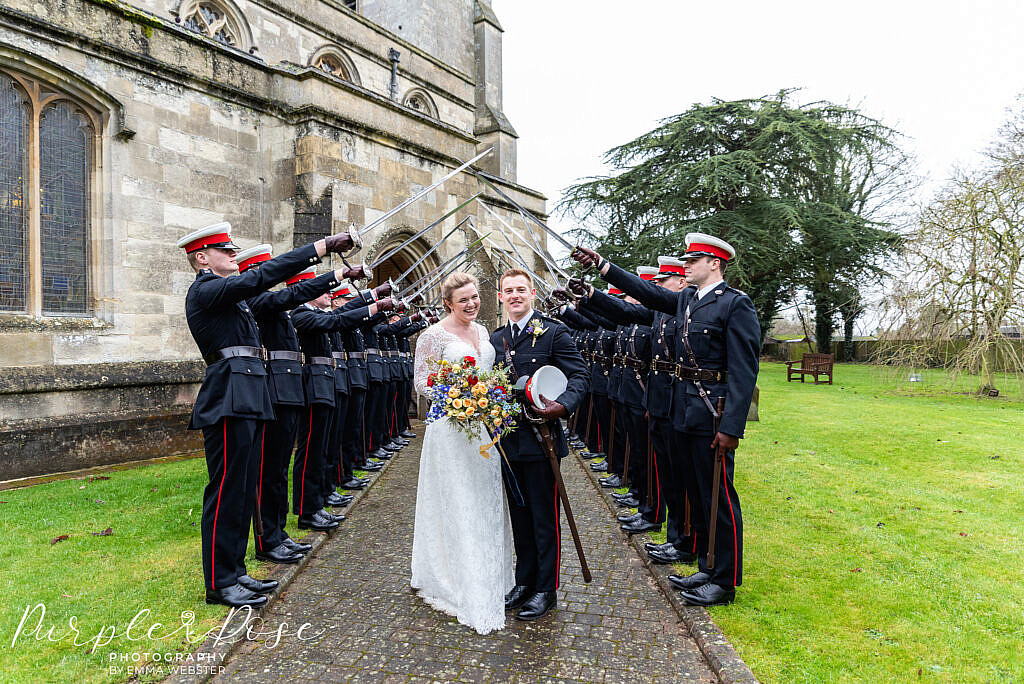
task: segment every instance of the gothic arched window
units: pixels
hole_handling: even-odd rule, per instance
[[[225,0],[184,0],[178,10],[178,17],[184,27],[229,46],[244,50],[250,48],[251,37],[243,15],[231,4]]]
[[[89,256],[92,183],[98,118],[62,93],[55,92],[50,86],[19,74],[0,71],[0,311],[58,316],[88,314],[92,308],[89,287]]]
[[[438,114],[436,106],[427,92],[420,88],[414,88],[407,93],[403,99],[403,104],[406,106],[432,118],[438,118]]]
[[[360,82],[354,63],[342,49],[333,45],[326,45],[317,50],[311,57],[309,63],[312,67],[320,70],[330,75],[352,83],[359,84]]]

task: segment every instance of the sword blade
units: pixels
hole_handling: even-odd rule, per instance
[[[560,235],[535,216],[528,210],[523,207],[492,183],[482,174],[476,170],[470,171],[482,182],[497,194],[503,199],[513,205],[522,216],[526,219],[534,222],[566,248],[571,251],[576,248],[569,243]]]
[[[462,224],[469,220],[470,217],[466,217],[455,226],[432,247],[419,258],[403,273],[395,279],[395,283],[400,283],[418,266],[427,258],[442,244],[453,234],[461,228]]]
[[[371,264],[369,268],[374,268],[396,254],[402,249],[457,212],[482,194],[477,193],[454,208],[418,232],[398,246],[394,248]]]
[[[553,258],[549,260],[535,239],[528,240],[516,229],[503,219],[486,204],[482,199],[478,199],[478,203],[493,217],[505,227],[510,232],[519,239],[536,254],[537,254],[548,269],[560,275],[568,280],[569,276],[553,262]],[[515,248],[511,241],[508,242]],[[523,259],[521,253],[519,258]]]
[[[480,244],[457,262],[439,273],[427,283],[420,287],[415,294],[421,294],[437,283],[442,278],[448,275],[467,261],[484,247]]]
[[[477,161],[490,154],[494,148],[488,148],[488,149],[462,164],[453,171],[444,176],[443,178],[415,194],[381,216],[359,231],[359,235],[362,236],[400,211],[419,200],[444,183],[459,173],[465,170]]]

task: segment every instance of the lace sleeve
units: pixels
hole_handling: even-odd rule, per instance
[[[431,371],[427,364],[428,359],[441,360],[444,349],[444,341],[440,332],[439,323],[428,328],[420,334],[416,341],[414,368],[414,385],[417,392],[422,395],[427,395],[427,377]]]

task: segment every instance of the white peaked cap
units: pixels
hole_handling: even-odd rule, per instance
[[[704,256],[712,256],[724,259],[728,261],[735,257],[736,253],[734,248],[724,240],[707,234],[694,232],[685,236],[686,250],[684,258],[689,259]]]
[[[231,226],[229,222],[220,222],[192,232],[178,240],[177,247],[186,249],[188,253],[207,247],[217,247],[236,250],[240,248],[232,242],[231,233]]]
[[[646,266],[636,266],[636,272],[638,276],[642,276],[646,275],[651,276],[656,275],[659,271],[658,267]]]
[[[669,256],[658,256],[659,270],[659,274],[654,278],[659,279],[670,277],[676,275],[683,276],[686,268],[685,262],[677,258]]]
[[[236,256],[236,261],[241,262],[253,257],[272,253],[272,245],[268,244],[261,244],[256,246],[245,249],[239,252]]]

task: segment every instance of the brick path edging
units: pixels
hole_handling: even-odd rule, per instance
[[[312,549],[296,564],[276,565],[265,579],[278,581],[279,585],[273,592],[267,595],[268,601],[256,614],[272,605],[310,561],[317,551],[330,537],[330,533],[311,530],[301,541],[312,545]],[[219,643],[215,635],[210,635],[193,653],[197,662],[225,664],[237,645],[245,641],[244,637]],[[364,489],[351,492],[354,496],[352,502],[341,511],[347,516],[378,481],[391,465],[393,459],[387,459],[380,471],[367,473],[371,480]],[[196,675],[173,673],[163,680],[163,684],[204,684],[212,679],[217,673],[209,670]],[[344,529],[345,521],[341,522],[335,533]]]
[[[659,587],[687,627],[714,673],[723,684],[755,684],[759,681],[739,655],[705,608],[685,605],[679,598],[677,590],[672,587],[667,578],[672,572],[672,567],[652,563],[643,545],[648,539],[646,534],[631,535],[630,542],[641,560],[651,573]],[[577,452],[576,464],[585,472],[612,515],[616,515],[622,511],[610,496],[615,490],[601,487],[597,479],[607,473],[593,472]]]

